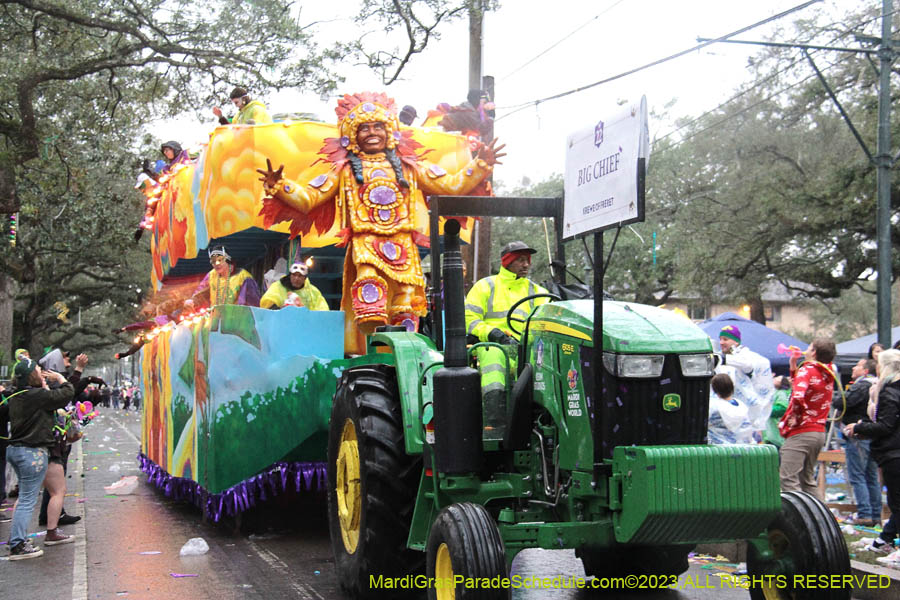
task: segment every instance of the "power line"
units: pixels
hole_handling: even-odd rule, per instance
[[[509,116],[529,106],[535,105],[557,99],[589,89],[627,76],[680,57],[710,45],[730,38],[803,9],[822,0],[809,0],[804,3],[748,26],[742,28],[720,37],[699,44],[690,48],[651,62],[599,81],[564,92],[543,98],[527,102],[517,106],[513,106],[510,112],[500,116],[496,120]]]
[[[579,27],[566,34],[560,39],[532,58],[499,79],[499,81],[503,81],[510,77],[541,57],[579,31],[590,25],[600,17],[622,3],[625,0],[619,0],[590,19]]]
[[[661,141],[683,129],[712,114],[757,88],[761,87],[805,60],[799,57],[786,66],[733,96],[712,109],[704,112],[656,139],[656,141]],[[878,15],[861,21],[839,33],[833,36],[827,44],[833,43],[844,36],[851,34],[857,29],[879,20],[882,16]],[[720,125],[728,120],[741,114],[750,108],[757,106],[758,102],[713,125],[705,128],[682,139],[678,143],[684,142],[699,134],[708,130],[714,126]],[[775,95],[782,93],[810,79],[811,75],[780,90]],[[824,68],[827,70],[850,57],[833,62]],[[843,21],[835,21],[823,27],[829,27],[840,23]],[[767,102],[774,95],[762,100]]]
[[[699,130],[693,132],[685,137],[678,140],[673,146],[683,143],[709,130],[717,127],[741,115],[758,106],[767,102],[780,95],[786,91],[810,80],[816,77],[814,73],[787,86],[754,103],[747,106]],[[674,130],[654,141],[660,141],[679,130]],[[824,69],[830,68],[837,63],[833,63]],[[713,111],[703,114],[704,117]]]

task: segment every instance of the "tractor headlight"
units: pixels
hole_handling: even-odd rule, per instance
[[[616,376],[616,355],[612,353],[604,352],[602,356],[603,364],[606,369],[611,375]]]
[[[629,355],[621,354],[616,357],[617,376],[627,378],[655,378],[660,377],[663,369],[664,360],[664,356],[660,355]]]
[[[715,359],[713,354],[692,354],[690,355],[680,355],[679,359],[681,366],[682,375],[686,377],[708,377],[713,375],[715,366]]]

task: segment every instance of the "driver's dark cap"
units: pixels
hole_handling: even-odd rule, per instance
[[[508,254],[515,252],[526,252],[530,254],[534,254],[538,252],[521,241],[514,241],[505,245],[501,251],[501,259]]]

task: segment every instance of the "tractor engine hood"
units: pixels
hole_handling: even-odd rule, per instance
[[[697,325],[671,311],[642,304],[614,301],[603,301],[603,349],[608,352],[623,353],[695,353],[712,352],[712,341]],[[543,304],[537,308],[531,320],[530,329],[534,331],[545,331],[565,334],[584,340],[591,345],[593,338],[593,300],[574,300]]]

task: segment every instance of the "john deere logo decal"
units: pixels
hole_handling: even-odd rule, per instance
[[[681,407],[681,399],[679,394],[671,393],[664,396],[662,400],[663,409],[670,412],[679,410]]]

